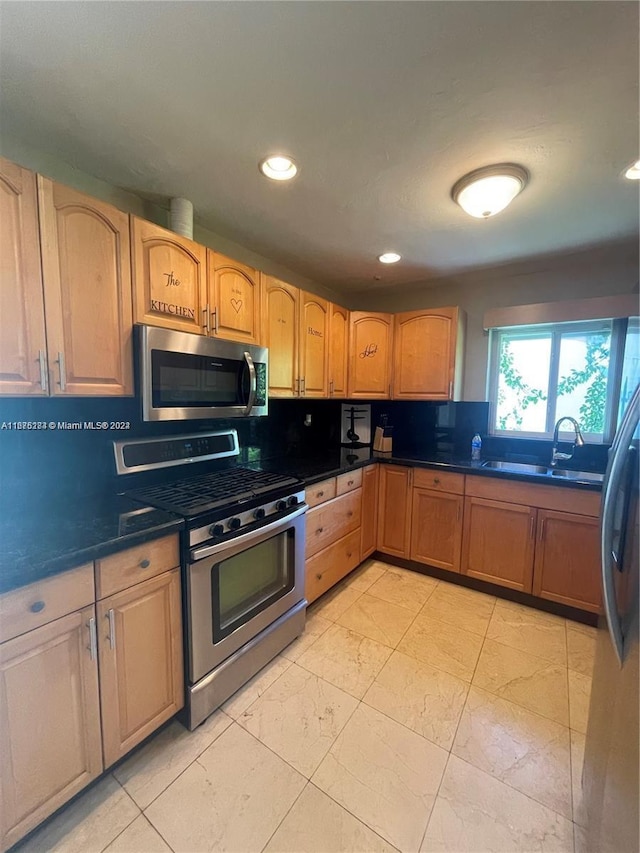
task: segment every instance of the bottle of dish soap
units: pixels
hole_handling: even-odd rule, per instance
[[[471,457],[472,461],[480,461],[481,457],[481,453],[482,441],[480,435],[476,432],[472,439],[471,444]]]

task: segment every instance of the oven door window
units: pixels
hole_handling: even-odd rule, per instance
[[[213,565],[211,578],[213,625],[213,642],[217,643],[293,589],[295,580],[294,567],[294,531],[290,529],[267,540],[244,550]]]
[[[245,361],[158,350],[153,350],[151,354],[152,372],[152,404],[154,408],[178,407],[182,408],[216,406],[229,406],[242,405],[248,396],[248,375]]]

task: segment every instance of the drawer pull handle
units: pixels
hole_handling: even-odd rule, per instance
[[[149,567],[150,565],[150,560],[145,558],[146,559],[141,560],[139,564],[141,568],[145,569]]]
[[[316,574],[316,578],[318,581],[322,580],[322,574],[318,573]]]
[[[317,493],[317,497],[323,497],[324,495],[324,491],[320,491]]]
[[[347,514],[347,517],[352,517],[353,515],[353,511],[349,511]]]
[[[90,644],[87,648],[90,652],[90,659],[94,661],[97,657],[97,636],[96,621],[94,617],[91,617],[87,623],[86,623],[89,630]]]
[[[107,641],[108,639],[110,647],[113,651],[116,647],[115,624],[115,618],[114,609],[110,608],[105,615],[108,621],[109,628],[109,632],[107,636]]]
[[[436,477],[433,482],[435,483],[433,484],[438,484],[440,483],[440,479]]]
[[[320,528],[317,528],[316,533],[319,534],[323,533],[323,529],[324,530],[321,526]]]
[[[352,554],[352,552],[350,551],[348,552],[347,552],[346,556],[349,558],[351,558]]]
[[[354,483],[354,481],[353,480],[349,480],[347,483],[348,486],[352,486]]]
[[[30,611],[34,613],[39,613],[45,609],[45,602],[40,600],[33,603],[30,607]]]

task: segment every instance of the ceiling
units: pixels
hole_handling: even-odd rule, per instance
[[[342,291],[360,291],[447,276],[457,272],[634,237],[638,234],[638,183],[622,180],[620,172],[638,156],[638,3],[628,2],[160,2],[3,2],[0,11],[1,132],[112,184],[149,197],[178,195],[192,199],[199,224],[311,279]],[[507,161],[523,164],[531,174],[529,186],[507,211],[487,221],[470,219],[450,198],[451,185],[463,174],[483,165]],[[276,184],[259,175],[257,161],[273,151],[295,156],[301,172],[291,184]],[[378,264],[376,255],[391,248],[404,256],[393,268]]]

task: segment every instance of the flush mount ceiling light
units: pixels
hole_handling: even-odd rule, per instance
[[[496,214],[505,209],[525,187],[528,181],[528,172],[522,167],[515,164],[498,164],[478,169],[464,176],[453,186],[451,194],[454,201],[460,205],[469,215],[478,218],[487,218]]]
[[[387,264],[392,264],[397,262],[401,259],[401,255],[395,252],[386,252],[378,256],[378,260],[382,263]]]
[[[624,177],[630,180],[640,180],[640,160],[637,160],[635,163],[628,167],[624,173]]]
[[[261,172],[267,177],[273,180],[282,181],[286,181],[295,177],[298,171],[298,168],[292,159],[283,155],[271,155],[260,162],[259,167]]]

